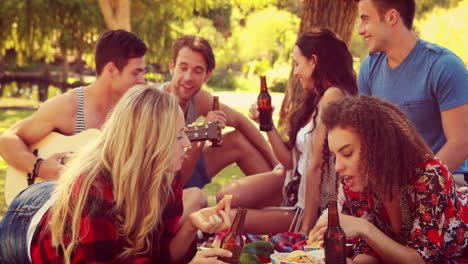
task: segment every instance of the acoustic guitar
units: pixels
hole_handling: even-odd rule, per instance
[[[66,136],[57,132],[53,132],[28,148],[33,152],[37,152],[38,157],[45,159],[56,153],[67,152],[72,152],[77,150],[82,146],[94,140],[100,136],[101,131],[97,129],[88,129],[80,133],[70,136]],[[6,204],[9,205],[16,195],[18,194],[28,186],[27,177],[27,173],[19,170],[9,165],[6,172],[4,191]],[[212,122],[207,124],[196,126],[187,126],[186,134],[190,141],[194,142],[195,141],[212,140],[218,138],[218,122]],[[40,178],[36,178],[35,183],[42,181]]]

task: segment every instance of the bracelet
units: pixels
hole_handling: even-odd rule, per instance
[[[29,185],[33,184],[35,179],[38,175],[39,170],[40,166],[43,161],[43,159],[42,158],[38,158],[35,163],[33,167],[32,173],[28,173],[27,176],[28,185]]]

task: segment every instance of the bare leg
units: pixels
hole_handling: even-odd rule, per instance
[[[269,163],[265,158],[243,135],[243,134],[237,131],[233,131],[223,135],[223,146],[219,148],[214,148],[208,146],[204,148],[203,153],[206,162],[205,164],[208,175],[212,178],[221,170],[235,161],[237,164],[246,175],[250,175],[269,171],[273,169]]]
[[[201,209],[207,207],[208,204],[205,196],[203,192],[200,188],[194,187],[190,188],[188,188],[183,190],[183,206],[184,208],[183,213],[179,222],[180,226],[185,220],[188,215]]]
[[[260,209],[248,209],[244,225],[244,233],[257,234],[264,234],[277,233],[288,232],[291,223],[293,219],[295,214],[295,210],[280,210],[276,209],[270,210]],[[231,219],[233,219],[238,209],[233,209],[231,212]]]
[[[231,205],[234,208],[238,207],[255,208],[260,209],[267,206],[279,206],[282,200],[282,187],[284,180],[284,170],[282,169],[277,170],[245,177],[235,181],[225,186],[215,195],[218,202],[227,194],[233,194]]]

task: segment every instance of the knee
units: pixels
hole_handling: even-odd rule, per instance
[[[234,195],[233,200],[231,201],[233,201],[237,200],[238,196],[234,194],[238,194],[239,184],[237,181],[234,181],[224,186],[216,193],[215,198],[216,196],[216,201],[217,203],[224,198],[225,195]]]
[[[216,196],[216,203],[220,203],[219,202],[224,196],[224,195],[228,194],[225,189],[225,187],[222,188],[222,189],[217,192],[215,196]]]
[[[224,136],[223,134],[223,140],[230,143],[231,147],[237,149],[241,151],[245,151],[252,147],[251,144],[247,138],[240,132],[236,130],[231,132],[230,132]]]

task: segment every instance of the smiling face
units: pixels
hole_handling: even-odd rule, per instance
[[[344,180],[345,185],[352,191],[357,192],[362,192],[368,185],[368,181],[367,177],[361,173],[359,168],[361,147],[361,140],[357,133],[355,133],[353,129],[346,129],[337,127],[328,132],[328,139],[330,151],[336,156],[335,169]]]
[[[388,11],[382,19],[379,14],[377,9],[372,0],[360,0],[358,4],[358,8],[359,12],[360,22],[358,26],[358,30],[359,34],[365,38],[367,42],[368,49],[370,54],[377,52],[386,52],[388,44],[392,36],[391,26],[386,22],[388,19]]]
[[[182,164],[185,158],[185,153],[187,148],[190,147],[190,142],[185,132],[185,121],[182,109],[178,106],[178,111],[176,128],[176,133],[177,141],[176,141],[174,154],[172,168],[171,166],[171,171],[175,172],[181,169]]]
[[[304,90],[310,90],[314,89],[314,83],[312,78],[312,74],[314,70],[315,66],[314,56],[310,59],[309,59],[303,55],[299,47],[296,45],[293,50],[294,72],[294,76],[296,76],[300,81]]]
[[[179,52],[176,61],[171,61],[170,66],[170,70],[172,77],[171,82],[172,92],[182,101],[188,101],[199,92],[204,82],[208,81],[211,73],[207,71],[207,64],[201,52],[194,51],[188,47],[182,47]]]

